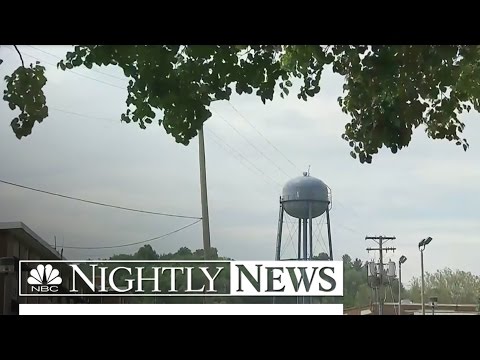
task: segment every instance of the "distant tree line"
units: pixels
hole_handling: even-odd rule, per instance
[[[436,296],[439,303],[460,304],[479,304],[480,290],[480,277],[469,272],[444,268],[433,273],[425,272],[425,297]],[[373,292],[368,283],[366,262],[357,258],[353,259],[346,253],[342,257],[344,268],[344,296],[336,298],[315,298],[312,302],[335,303],[342,302],[345,308],[367,306],[375,301]],[[204,250],[200,249],[193,251],[186,247],[182,247],[176,253],[159,254],[149,245],[145,245],[132,254],[120,254],[112,256],[109,260],[176,260],[183,261],[204,259]],[[227,303],[273,303],[273,297],[188,297],[133,297],[129,299],[133,302],[152,303],[200,303],[204,302]],[[420,302],[421,281],[416,277],[410,281],[408,288],[402,287],[402,299],[408,299],[414,302]],[[386,289],[385,302],[398,302],[398,279],[393,279]],[[218,278],[217,285],[228,287],[229,272],[221,272]],[[230,258],[219,256],[217,249],[212,248],[208,259],[220,261],[234,260]],[[297,303],[297,297],[283,297],[275,301],[285,303]],[[193,285],[197,287],[203,285],[203,279],[197,273],[193,278]],[[329,256],[325,253],[321,253],[313,259],[320,260],[327,260]],[[152,282],[146,282],[145,291],[150,291],[154,288]],[[169,284],[161,284],[162,291],[166,291]],[[180,290],[186,286],[179,277]]]

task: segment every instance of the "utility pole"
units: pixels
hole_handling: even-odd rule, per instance
[[[369,248],[365,249],[369,252],[372,251],[379,251],[379,266],[378,271],[379,275],[379,282],[377,294],[378,300],[378,314],[383,316],[383,302],[384,300],[382,296],[383,289],[384,273],[383,252],[394,251],[397,249],[393,247],[383,247],[384,243],[390,240],[395,240],[395,237],[377,236],[366,236],[364,240],[373,240],[378,244],[378,248]]]
[[[199,138],[199,153],[200,175],[201,195],[202,217],[203,238],[203,242],[204,254],[205,260],[208,260],[210,252],[210,231],[209,224],[208,201],[207,191],[206,172],[205,149],[203,129],[203,123],[198,132]]]
[[[210,249],[211,245],[210,240],[209,215],[208,210],[208,199],[207,192],[206,171],[205,148],[203,128],[203,123],[198,131],[199,139],[199,154],[200,176],[201,196],[202,218],[203,241],[204,255],[204,259],[207,261],[210,257]],[[209,303],[209,299],[205,295],[203,299],[203,304]],[[208,269],[208,263],[205,263],[205,265]]]

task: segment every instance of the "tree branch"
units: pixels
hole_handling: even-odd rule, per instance
[[[25,67],[24,62],[22,55],[19,50],[17,46],[15,45],[13,45],[19,55],[20,58],[22,63],[22,66]]]

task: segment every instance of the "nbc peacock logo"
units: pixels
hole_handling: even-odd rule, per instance
[[[40,264],[35,268],[30,271],[30,275],[27,280],[28,284],[31,285],[32,291],[41,292],[41,293],[50,292],[58,292],[58,285],[62,284],[62,279],[58,270],[54,268],[51,264],[44,265]]]

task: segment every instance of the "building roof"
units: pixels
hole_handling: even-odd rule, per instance
[[[62,260],[66,260],[66,258],[64,257],[44,240],[32,230],[22,222],[0,222],[0,231],[6,231],[11,233],[15,236],[18,237],[31,246],[41,251],[41,250],[54,258]]]
[[[478,304],[436,304],[434,311],[435,315],[479,315]],[[377,306],[374,304],[360,307],[347,308],[343,310],[345,315],[375,315],[377,312]],[[422,315],[422,307],[421,303],[410,303],[408,304],[402,304],[402,314],[409,315]],[[384,303],[384,314],[395,315],[398,313],[398,303]],[[432,315],[432,308],[430,304],[426,302],[425,307],[425,315]]]

